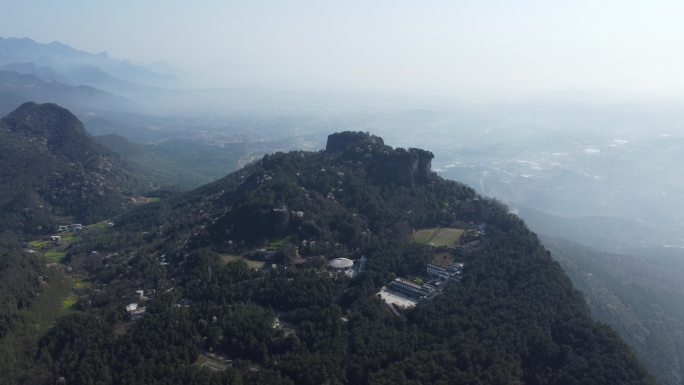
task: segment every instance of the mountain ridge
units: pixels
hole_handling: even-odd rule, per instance
[[[87,66],[96,67],[114,77],[126,81],[149,86],[161,86],[175,84],[178,80],[175,76],[167,74],[161,74],[142,66],[136,65],[129,62],[110,58],[105,52],[94,54],[79,50],[60,42],[54,42],[45,44],[26,38],[0,38],[0,65],[31,62],[38,66],[47,66],[60,73],[70,71]]]
[[[0,71],[0,116],[11,112],[25,102],[58,103],[79,112],[106,111],[114,110],[125,111],[134,111],[138,108],[134,103],[121,96],[88,86],[73,86],[55,82],[47,82],[33,75],[22,74],[10,71]]]

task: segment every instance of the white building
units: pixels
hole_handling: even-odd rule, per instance
[[[129,318],[129,319],[134,320],[141,318],[145,313],[146,310],[144,306],[139,306],[138,303],[129,303],[125,308],[126,311]]]
[[[434,276],[439,278],[445,281],[456,281],[461,279],[464,263],[453,263],[445,268],[431,264],[427,264],[427,271],[428,275]]]
[[[354,262],[351,260],[347,258],[335,258],[329,262],[329,265],[332,270],[338,272],[345,272],[349,270],[353,267]]]

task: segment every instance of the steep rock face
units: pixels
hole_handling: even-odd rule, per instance
[[[349,147],[353,145],[358,147],[361,146],[377,146],[381,147],[384,146],[384,142],[382,138],[368,134],[369,133],[346,131],[344,132],[334,133],[328,136],[327,140],[326,149],[327,152],[342,152],[347,151]]]
[[[326,147],[326,152],[333,153],[340,153],[344,156],[366,161],[372,159],[371,165],[375,168],[375,175],[387,182],[405,186],[424,183],[428,181],[431,174],[431,163],[434,156],[431,152],[419,149],[411,148],[407,150],[402,148],[393,149],[385,144],[382,138],[361,132],[352,132],[348,131],[329,135]]]
[[[408,150],[398,149],[392,154],[391,154],[387,160],[386,166],[391,175],[402,185],[410,185],[423,183],[428,180],[431,170],[431,162],[434,156],[431,152],[419,149],[411,149]]]

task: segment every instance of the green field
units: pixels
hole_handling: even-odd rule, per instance
[[[417,230],[414,235],[414,240],[419,243],[432,245],[438,247],[445,247],[454,246],[462,236],[465,230],[456,228],[431,228],[429,229],[425,229]]]
[[[56,262],[58,263],[62,261],[66,255],[67,253],[65,252],[53,251],[49,251],[44,253],[44,256],[52,262]]]
[[[42,241],[34,240],[36,241],[33,241],[29,242],[29,246],[34,249],[41,249],[47,247],[51,245],[51,241],[46,241],[48,240]]]
[[[109,221],[102,221],[100,222],[86,226],[88,229],[95,230],[104,230],[108,228],[109,227],[108,222]]]
[[[62,237],[62,241],[64,242],[73,243],[78,243],[82,241],[83,240],[82,236],[78,235],[65,235]]]

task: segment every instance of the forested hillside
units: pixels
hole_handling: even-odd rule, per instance
[[[520,220],[499,203],[479,197],[465,185],[441,179],[430,171],[431,152],[413,149],[392,149],[375,136],[350,132],[330,136],[327,151],[280,153],[268,156],[216,182],[186,194],[135,208],[115,219],[116,227],[90,234],[69,256],[69,266],[88,278],[89,285],[78,294],[77,315],[65,317],[39,341],[30,378],[34,383],[103,384],[572,384],[651,384],[651,379],[616,333],[592,320],[586,303],[559,266]],[[412,241],[414,229],[438,226],[477,226],[485,231],[480,246],[468,251],[448,251],[465,264],[462,280],[449,284],[443,294],[407,310],[393,311],[374,294],[395,276],[421,275],[435,249]],[[367,268],[354,278],[334,274],[322,267],[332,257],[358,258],[367,255]],[[131,302],[146,308],[142,318],[127,316],[124,308]],[[260,271],[250,264],[268,254],[271,258]]]

